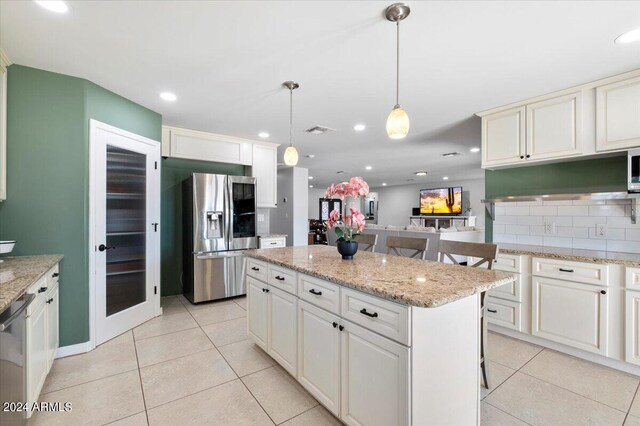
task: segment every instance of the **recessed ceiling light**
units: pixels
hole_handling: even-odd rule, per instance
[[[616,38],[614,41],[617,44],[623,44],[635,42],[640,40],[640,28],[635,28],[637,29],[634,29],[624,33]]]
[[[174,94],[170,92],[161,92],[160,95],[161,99],[166,100],[164,101],[172,102],[177,100],[177,96]]]
[[[310,180],[313,180],[315,178],[312,176],[308,176],[309,181]]]
[[[387,184],[388,183],[384,182],[383,181],[382,186],[387,186]]]
[[[305,156],[308,158],[312,159],[316,156],[314,154],[309,154]]]
[[[270,134],[266,132],[262,132],[258,133],[258,135],[260,138],[269,138]]]
[[[425,171],[418,171],[413,173],[417,176],[423,176],[427,175],[427,172]]]
[[[309,185],[309,188],[313,188],[315,186],[313,185]]]
[[[443,179],[443,180],[447,180],[450,178],[448,176],[444,176]]]
[[[364,131],[366,128],[367,127],[363,124],[357,124],[353,126],[353,128],[354,130],[360,132],[360,131]]]
[[[372,166],[366,166],[365,169],[368,170],[372,170]]]
[[[67,12],[69,8],[65,2],[58,0],[36,0],[35,2],[40,6],[52,12],[61,14]]]
[[[480,151],[480,148],[478,147],[471,147],[469,151],[473,153],[476,153]]]

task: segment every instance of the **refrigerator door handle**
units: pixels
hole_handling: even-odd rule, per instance
[[[233,249],[233,225],[234,210],[233,201],[233,182],[231,178],[227,176],[227,182],[226,189],[225,198],[228,204],[228,208],[226,209],[227,217],[227,233],[226,238],[229,249]]]

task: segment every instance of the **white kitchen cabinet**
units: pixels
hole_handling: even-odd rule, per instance
[[[169,157],[236,164],[251,165],[253,156],[252,141],[229,136],[173,127],[163,126],[162,139],[162,156]]]
[[[340,416],[340,344],[341,334],[338,327],[340,318],[324,310],[311,305],[301,300],[299,306],[298,325],[299,329],[298,340],[298,380],[311,394],[336,416]]]
[[[264,236],[266,237],[259,236],[259,249],[268,248],[278,248],[286,246],[286,236]]]
[[[630,291],[626,291],[625,298],[625,361],[633,364],[640,365],[640,292]]]
[[[268,293],[266,292],[268,285],[247,276],[246,278],[247,298],[247,311],[248,333],[263,350],[268,351]]]
[[[253,144],[253,157],[252,176],[256,178],[257,190],[256,200],[258,208],[273,208],[277,207],[277,145],[271,145]]]
[[[45,303],[49,306],[46,307],[47,313],[47,340],[48,362],[48,368],[50,368],[55,358],[56,353],[59,346],[59,292],[58,283],[56,281],[49,290],[46,297],[47,299]]]
[[[512,164],[522,162],[524,158],[526,150],[525,140],[526,136],[525,117],[525,107],[518,107],[482,117],[482,167],[488,167]]]
[[[0,50],[0,201],[6,200],[7,178],[7,166],[6,151],[7,145],[6,141],[7,119],[7,68],[10,63],[8,59],[2,50]]]
[[[522,303],[489,296],[486,301],[486,314],[490,323],[498,325],[518,331],[522,331],[522,324],[521,311]]]
[[[349,322],[343,321],[341,356],[341,420],[348,425],[405,425],[410,423],[409,385],[409,349]],[[372,377],[377,378],[373,382]]]
[[[268,345],[268,353],[286,369],[293,377],[297,376],[297,309],[298,297],[269,285],[268,290],[268,328],[269,332]]]
[[[30,403],[37,402],[43,385],[49,370],[49,351],[47,339],[48,334],[47,325],[47,304],[43,293],[40,293],[32,303],[32,307],[26,321],[27,337],[26,364],[27,363],[26,373],[27,379],[27,401]]]
[[[596,147],[597,151],[621,150],[640,146],[640,77],[635,77],[596,87]]]
[[[608,313],[608,296],[606,287],[534,276],[532,280],[532,335],[544,338],[587,351],[607,356]]]
[[[578,91],[570,94],[545,100],[527,105],[526,110],[527,114],[526,123],[526,148],[525,159],[530,160],[539,160],[578,155],[582,153],[582,93]]]

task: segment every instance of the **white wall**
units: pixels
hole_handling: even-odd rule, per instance
[[[307,245],[308,223],[308,170],[305,168],[294,167],[292,168],[285,168],[278,170],[277,181],[278,201],[276,209],[272,209],[269,215],[270,229],[270,233],[275,234],[287,234],[287,245],[291,246],[302,245]]]
[[[451,180],[438,183],[428,182],[428,183],[404,185],[372,188],[371,191],[377,191],[379,196],[378,215],[378,224],[383,225],[409,225],[409,217],[412,212],[412,207],[419,207],[419,193],[420,189],[443,187],[463,186],[463,210],[470,206],[472,210],[472,214],[477,217],[476,226],[484,226],[484,204],[480,203],[484,196],[485,180],[481,179],[455,181]]]
[[[310,188],[308,191],[308,215],[309,219],[319,219],[319,199],[324,197],[326,192],[326,188]]]

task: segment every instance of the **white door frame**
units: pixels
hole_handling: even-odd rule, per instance
[[[89,304],[90,338],[86,347],[87,351],[93,350],[96,346],[97,341],[96,330],[96,298],[97,294],[95,270],[96,272],[95,252],[97,243],[95,228],[96,222],[93,213],[97,204],[97,191],[94,173],[97,166],[97,152],[96,133],[98,129],[104,130],[158,148],[158,173],[160,173],[160,142],[108,125],[94,119],[90,119],[89,150],[89,230],[88,247],[89,273]],[[155,300],[155,316],[161,315],[160,298],[160,230],[158,230],[154,246],[157,265],[149,268],[150,279],[157,283],[158,291]],[[160,189],[158,180],[158,185],[156,189],[158,196],[157,209],[148,213],[148,220],[160,223]]]

